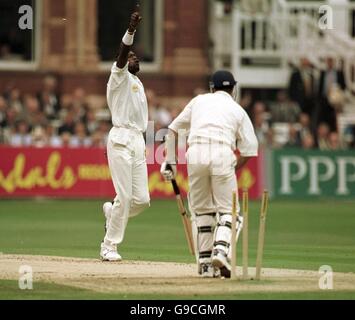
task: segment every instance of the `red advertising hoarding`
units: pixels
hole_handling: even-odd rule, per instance
[[[49,197],[68,198],[105,198],[112,199],[115,194],[111,179],[109,170],[103,149],[84,149],[16,148],[0,147],[0,198],[9,198]],[[249,188],[251,199],[259,198],[263,184],[261,166],[262,156],[252,160],[238,175],[239,188]],[[164,182],[160,174],[160,163],[148,164],[149,176],[149,186],[152,198],[165,198],[174,196],[170,184]],[[186,165],[180,165],[177,180],[184,195],[188,192],[188,182]]]

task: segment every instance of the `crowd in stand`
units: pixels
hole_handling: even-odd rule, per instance
[[[349,126],[345,132],[339,132],[338,123],[338,116],[343,112],[344,102],[344,97],[346,86],[343,72],[335,68],[335,62],[331,57],[326,60],[327,68],[317,77],[309,60],[303,58],[298,68],[294,67],[287,90],[280,90],[272,102],[254,101],[251,92],[245,92],[239,102],[247,111],[254,124],[257,136],[261,145],[277,148],[288,147],[308,149],[333,150],[341,150],[355,147],[355,126]]]
[[[336,99],[332,99],[328,93],[335,83],[337,88],[345,89],[344,77],[341,72],[335,70],[332,59],[328,59],[328,70],[323,72],[317,82],[310,70],[311,66],[308,60],[303,59],[300,68],[293,71],[288,90],[280,90],[273,101],[257,101],[250,91],[243,92],[239,100],[240,105],[247,111],[254,125],[260,145],[276,148],[288,147],[308,149],[335,150],[354,148],[354,128],[350,128],[347,139],[337,131],[336,118],[342,107],[332,105]],[[56,78],[49,76],[44,79],[42,90],[36,95],[27,94],[14,87],[8,88],[0,97],[0,144],[18,147],[69,147],[73,148],[84,147],[105,147],[111,126],[110,115],[107,107],[103,106],[98,107],[89,102],[85,91],[81,88],[75,88],[71,94],[59,95]],[[149,119],[154,122],[155,133],[164,135],[160,129],[166,128],[179,113],[184,106],[170,108],[166,108],[153,90],[147,89],[146,94],[149,107]],[[196,94],[204,93],[203,89],[196,89]],[[161,141],[163,137],[156,137],[156,141]]]

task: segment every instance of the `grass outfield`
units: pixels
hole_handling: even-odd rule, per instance
[[[330,265],[335,272],[355,272],[355,266],[355,202],[345,201],[272,201],[269,206],[264,257],[264,267],[316,270],[323,265]],[[103,226],[104,220],[101,210],[102,201],[54,201],[50,200],[36,201],[14,201],[0,200],[0,252],[7,254],[47,255],[86,258],[98,258],[99,246],[103,236]],[[174,201],[154,201],[151,208],[143,214],[129,222],[125,241],[120,250],[121,255],[127,260],[168,261],[194,263],[193,257],[189,256],[180,218]],[[94,294],[84,290],[70,289],[54,285],[41,284],[43,295],[50,299],[63,296],[77,298],[94,298]],[[259,203],[253,202],[250,206],[250,265],[255,266],[256,245],[258,225]],[[15,285],[10,281],[0,281],[0,299],[5,298],[7,293],[9,298],[25,298],[22,292],[20,297],[11,288]],[[350,298],[355,299],[355,292],[326,294],[318,293],[306,293],[302,298]],[[274,293],[269,295],[254,295],[242,294],[238,298],[245,298],[275,298],[296,299],[302,296],[298,293],[278,294]],[[98,294],[96,298],[101,299],[116,298],[124,300],[124,296]],[[42,292],[32,293],[40,296]],[[158,297],[152,296],[145,296],[154,299]],[[51,293],[53,289],[57,294]]]

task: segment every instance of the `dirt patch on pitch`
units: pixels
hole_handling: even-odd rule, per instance
[[[197,267],[193,264],[170,263],[160,262],[128,261],[117,263],[104,263],[98,260],[65,258],[60,257],[0,255],[0,279],[13,280],[19,280],[19,267],[24,266],[30,266],[33,271],[33,282],[48,282],[82,288],[104,293],[142,294],[207,295],[246,293],[297,292],[311,292],[319,291],[319,273],[314,271],[310,271],[279,269],[263,269],[263,281],[232,281],[225,279],[202,279],[197,276]],[[355,273],[334,273],[333,278],[335,291],[355,291]],[[255,274],[255,268],[250,268],[250,275]],[[238,275],[241,271],[238,267]]]

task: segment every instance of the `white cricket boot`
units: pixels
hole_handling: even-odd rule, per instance
[[[200,268],[201,266],[201,277],[204,278],[213,278],[214,276],[214,269],[211,263],[201,263]]]
[[[116,246],[109,246],[102,243],[101,246],[100,256],[102,261],[114,262],[121,261],[122,259],[122,257],[118,254]]]
[[[216,249],[213,254],[212,261],[212,263],[213,267],[217,268],[220,270],[221,276],[226,278],[230,278],[231,274],[231,266],[227,255],[224,251]]]

